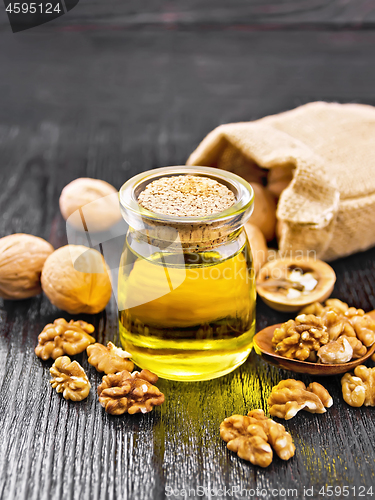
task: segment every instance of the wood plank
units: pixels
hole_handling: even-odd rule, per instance
[[[0,236],[17,231],[29,232],[49,239],[56,247],[66,243],[65,226],[58,209],[58,197],[64,185],[76,177],[88,175],[105,179],[118,187],[133,174],[157,166],[182,163],[207,132],[221,123],[253,119],[317,99],[375,103],[373,88],[373,52],[374,32],[267,32],[198,30],[194,33],[151,30],[141,31],[97,31],[73,34],[55,33],[53,40],[38,32],[15,36],[1,31],[0,42],[8,49],[0,52],[0,67],[6,68],[0,81]],[[214,381],[187,384],[159,381],[167,402],[148,415],[113,417],[106,414],[97,401],[96,390],[101,378],[82,355],[77,357],[89,375],[93,387],[88,400],[79,404],[64,401],[49,385],[49,363],[42,363],[33,353],[38,334],[46,323],[60,316],[71,318],[53,307],[44,295],[21,302],[0,302],[0,499],[14,500],[164,499],[165,492],[202,487],[213,489],[236,486],[243,488],[297,488],[301,499],[304,487],[356,485],[370,487],[374,481],[375,431],[371,408],[351,409],[342,401],[339,376],[322,381],[334,397],[334,406],[323,415],[302,413],[286,423],[297,445],[296,457],[286,463],[276,458],[266,472],[242,460],[226,449],[219,436],[219,424],[226,416],[259,407],[267,409],[266,401],[273,384],[291,375],[266,364],[253,353],[245,365],[232,374]],[[365,310],[375,309],[375,249],[334,263],[338,279],[333,295]],[[116,303],[112,300],[105,313],[82,317],[96,325],[98,341],[118,340]],[[287,319],[259,302],[257,308],[258,328]],[[207,492],[201,498],[216,498]],[[300,377],[308,383],[311,377]]]
[[[141,10],[137,1],[119,2],[115,0],[108,0],[104,3],[97,0],[87,0],[81,2],[66,15],[38,29],[40,32],[56,28],[67,27],[79,29],[99,30],[103,28],[118,29],[137,29],[149,27],[161,29],[227,29],[231,26],[242,26],[263,27],[268,29],[283,28],[305,29],[307,27],[319,28],[319,26],[336,28],[349,27],[356,29],[373,26],[375,19],[375,7],[372,1],[362,0],[233,0],[229,3],[224,1],[207,0],[203,3],[196,0],[173,1],[159,0],[143,0]],[[6,16],[1,16],[0,23],[3,27],[7,25]]]

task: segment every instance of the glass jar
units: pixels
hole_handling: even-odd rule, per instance
[[[229,373],[244,362],[250,353],[255,329],[255,304],[256,300],[255,279],[250,248],[243,226],[252,213],[254,196],[251,186],[243,179],[232,173],[208,167],[165,167],[142,173],[128,180],[120,190],[120,207],[123,215],[129,226],[119,268],[118,296],[120,338],[124,348],[132,354],[132,358],[138,366],[152,371],[162,378],[186,381],[211,379]],[[149,183],[159,178],[186,174],[211,178],[226,186],[234,193],[236,200],[234,205],[220,213],[203,217],[171,216],[149,211],[137,203],[138,196]]]

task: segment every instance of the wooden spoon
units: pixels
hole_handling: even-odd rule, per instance
[[[318,376],[339,375],[351,371],[357,366],[364,363],[375,351],[375,343],[369,348],[366,354],[362,357],[346,363],[336,364],[328,364],[309,362],[292,359],[281,356],[276,353],[273,347],[272,342],[273,333],[276,328],[281,326],[281,324],[277,324],[265,328],[256,334],[254,338],[254,349],[265,361],[271,364],[290,371]],[[375,320],[375,310],[368,313]]]

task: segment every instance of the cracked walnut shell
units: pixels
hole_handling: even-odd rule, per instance
[[[346,373],[341,380],[343,397],[347,404],[354,407],[361,407],[362,405],[369,406],[375,406],[375,368],[368,368],[363,365],[359,365],[354,370],[354,375],[350,373]]]
[[[120,415],[126,412],[130,414],[139,413],[146,413],[151,411],[153,407],[161,405],[165,400],[164,395],[157,387],[153,385],[159,379],[156,375],[147,370],[130,373],[127,369],[117,373],[104,376],[101,383],[98,388],[99,402],[104,407],[106,412],[115,415]]]
[[[40,278],[43,266],[47,258],[54,250],[52,246],[48,242],[41,238],[28,234],[19,233],[6,236],[0,239],[0,297],[9,300],[16,300],[25,299],[42,293]]]
[[[80,401],[86,398],[89,393],[91,385],[84,370],[78,362],[76,361],[71,362],[70,358],[66,356],[58,357],[50,369],[50,372],[53,378],[50,382],[53,388],[55,388],[58,393],[63,393],[63,397],[68,400],[69,399],[73,401]]]
[[[283,426],[266,417],[263,410],[258,410],[249,411],[248,416],[234,415],[225,419],[220,426],[220,436],[227,444],[228,449],[237,453],[239,457],[249,461],[255,465],[266,467],[272,462],[273,456],[271,445],[281,459],[287,460],[293,456],[295,452],[295,448],[290,435]]]
[[[96,340],[89,334],[94,332],[94,326],[83,321],[74,321],[72,320],[68,323],[63,317],[55,320],[53,324],[47,324],[37,338],[39,342],[35,350],[37,356],[44,360],[48,360],[49,358],[56,359],[64,354],[72,356],[82,352],[91,344]]]
[[[307,388],[303,382],[293,379],[283,380],[273,388],[268,400],[270,415],[288,420],[294,417],[299,411],[303,409],[312,413],[325,413],[326,409],[332,406],[333,402],[332,398],[326,389],[320,384],[315,382],[310,384]]]
[[[276,353],[288,358],[312,361],[316,361],[316,352],[320,347],[328,342],[329,338],[327,329],[323,324],[322,319],[312,314],[301,314],[294,320],[290,320],[283,324],[275,330],[272,340]]]
[[[134,366],[133,362],[129,360],[131,354],[115,346],[112,342],[108,342],[107,346],[97,343],[88,346],[87,348],[88,362],[95,367],[97,371],[107,374],[113,374],[124,370],[131,371],[133,370]]]

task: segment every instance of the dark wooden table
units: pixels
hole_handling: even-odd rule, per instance
[[[86,176],[101,178],[118,187],[135,173],[158,166],[182,164],[204,135],[221,123],[254,119],[314,100],[375,103],[375,2],[371,0],[222,0],[150,1],[82,0],[76,8],[56,21],[26,32],[12,34],[4,12],[0,12],[0,237],[15,232],[28,232],[46,238],[56,247],[66,243],[65,225],[57,207],[61,189],[75,177]],[[10,500],[158,499],[167,498],[242,498],[323,498],[321,487],[333,486],[333,498],[372,498],[368,490],[374,483],[375,409],[353,409],[342,401],[339,376],[322,380],[334,398],[334,406],[323,415],[299,414],[286,424],[296,444],[296,456],[286,463],[277,458],[267,470],[253,466],[226,449],[219,436],[219,422],[233,413],[244,414],[252,408],[264,408],[272,386],[291,375],[266,364],[253,353],[240,369],[218,380],[201,383],[159,382],[167,401],[150,414],[118,417],[107,416],[94,395],[101,378],[82,356],[78,358],[88,372],[93,387],[89,399],[79,404],[64,401],[49,385],[49,363],[42,363],[34,354],[37,336],[45,324],[60,316],[71,317],[53,307],[43,295],[20,302],[0,302],[0,472],[0,498]],[[333,263],[338,279],[333,295],[365,310],[375,309],[375,249]],[[96,324],[98,341],[118,340],[116,304],[113,300],[102,315],[84,317]],[[285,319],[258,301],[257,329]],[[313,379],[301,377],[306,384]]]

